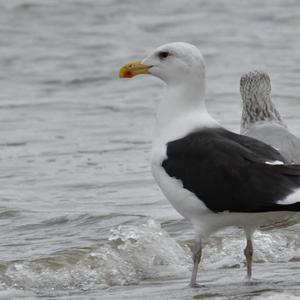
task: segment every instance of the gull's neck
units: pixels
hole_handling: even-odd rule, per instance
[[[243,105],[241,125],[241,133],[243,133],[249,129],[253,125],[258,122],[274,122],[286,127],[286,126],[283,122],[279,113],[275,107],[273,103],[269,94],[264,95],[248,94],[245,93],[242,97],[243,99]]]
[[[165,143],[182,137],[197,129],[200,129],[206,127],[214,127],[218,126],[217,122],[208,114],[204,100],[205,88],[204,82],[195,82],[187,80],[186,82],[175,84],[168,84],[165,91],[165,94],[158,108],[156,124],[155,143]]]

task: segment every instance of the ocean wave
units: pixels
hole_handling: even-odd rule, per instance
[[[161,225],[152,219],[148,219],[139,224],[124,224],[111,229],[110,233],[104,244],[78,249],[68,249],[56,252],[49,256],[29,261],[19,261],[9,263],[1,279],[8,286],[20,289],[37,291],[48,294],[54,291],[78,290],[89,290],[95,287],[105,289],[112,286],[118,286],[135,285],[146,279],[189,279],[192,263],[190,250],[187,241],[179,243],[164,230]],[[245,244],[244,236],[238,231],[232,234],[223,233],[210,239],[204,249],[200,272],[205,273],[209,269],[244,267],[245,262],[243,251]],[[255,246],[254,263],[286,262],[300,259],[298,232],[291,230],[283,230],[276,232],[256,232],[254,240]]]
[[[45,258],[32,261],[21,261],[10,263],[6,270],[4,281],[9,282],[16,288],[44,291],[46,293],[56,290],[77,289],[90,289],[95,286],[105,288],[116,285],[126,285],[137,284],[144,279],[170,277],[181,278],[189,273],[189,262],[188,248],[180,245],[165,231],[161,227],[158,223],[151,219],[146,222],[138,226],[134,225],[121,225],[116,228],[111,230],[107,243],[93,249],[82,249],[82,251],[74,249],[57,253]]]

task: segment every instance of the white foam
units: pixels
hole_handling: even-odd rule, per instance
[[[192,260],[190,251],[186,245],[181,245],[165,231],[158,223],[150,219],[144,223],[137,225],[122,225],[112,229],[108,241],[104,244],[90,251],[76,250],[74,255],[70,249],[36,261],[21,261],[12,263],[7,269],[5,275],[16,289],[30,290],[34,291],[38,290],[40,294],[56,296],[69,290],[83,289],[87,290],[95,288],[106,288],[110,286],[134,285],[145,279],[175,278],[188,280],[191,274]],[[220,268],[243,267],[245,263],[243,251],[245,244],[244,232],[236,229],[229,230],[211,238],[203,251],[203,260],[201,264],[201,269],[215,269]],[[273,262],[287,262],[300,257],[300,248],[298,244],[299,236],[298,231],[279,231],[265,232],[257,231],[254,236],[254,263]]]
[[[161,228],[160,224],[150,219],[146,223],[139,225],[123,225],[111,230],[111,234],[107,243],[86,254],[84,253],[76,256],[76,261],[70,260],[72,253],[63,253],[61,257],[57,254],[43,260],[28,262],[19,262],[11,264],[8,268],[5,275],[12,281],[17,288],[38,290],[42,291],[47,295],[59,290],[64,291],[70,289],[80,288],[89,289],[95,286],[104,288],[109,286],[138,284],[142,279],[155,278],[170,276],[176,278],[180,278],[189,276],[190,259],[189,250],[186,246],[181,246],[165,231]]]
[[[253,256],[254,263],[265,263],[288,262],[300,256],[300,250],[297,241],[299,240],[299,236],[297,232],[291,231],[255,231],[253,242],[254,246],[254,258]],[[224,268],[241,267],[245,265],[245,259],[243,251],[245,247],[246,243],[243,231],[242,231],[214,237],[210,239],[203,252],[203,266],[206,268]]]
[[[299,300],[300,298],[300,296],[298,296],[288,293],[282,292],[284,293],[275,293],[271,292],[269,293],[264,293],[261,295],[251,298],[253,300]]]
[[[189,259],[189,249],[183,247],[178,244],[175,239],[171,238],[168,233],[161,228],[160,224],[152,220],[147,220],[149,221],[139,227],[128,225],[123,225],[113,230],[109,240],[115,244],[122,258],[139,271],[142,277],[156,277],[159,273],[159,276],[173,276],[181,272],[188,273]]]

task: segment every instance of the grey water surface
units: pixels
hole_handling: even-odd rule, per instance
[[[213,236],[204,250],[204,257],[199,274],[200,289],[187,288],[191,269],[191,258],[188,246],[193,238],[193,231],[189,223],[181,218],[165,199],[153,181],[148,164],[156,107],[164,85],[153,77],[142,76],[129,80],[118,79],[118,68],[129,60],[142,58],[156,47],[167,42],[180,41],[191,42],[200,48],[204,55],[207,67],[207,106],[212,115],[227,128],[238,132],[241,107],[239,92],[239,79],[242,73],[254,69],[262,69],[270,73],[273,89],[273,98],[292,132],[300,137],[300,3],[296,0],[213,1],[149,0],[132,1],[128,0],[0,0],[0,281],[0,299],[243,299],[300,299],[300,246],[298,226],[270,231],[259,231],[255,236],[255,253],[254,280],[250,284],[245,281],[244,259],[243,255],[244,237],[238,229],[228,229]]]

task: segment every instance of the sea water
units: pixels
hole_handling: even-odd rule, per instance
[[[288,126],[296,135],[300,136],[300,4],[295,0],[238,1],[120,0],[0,0],[0,181],[0,299],[245,299],[300,299],[300,269],[299,226],[257,231],[254,237],[254,280],[247,284],[243,251],[245,244],[243,232],[235,228],[229,228],[212,236],[205,247],[198,277],[201,288],[191,290],[188,286],[192,266],[190,248],[193,238],[193,231],[190,223],[177,214],[158,189],[151,175],[149,161],[156,105],[160,101],[163,85],[159,80],[144,75],[130,80],[118,79],[119,67],[130,60],[142,58],[161,44],[177,41],[191,42],[201,49],[206,60],[207,78],[207,105],[210,112],[225,127],[238,132],[241,110],[239,80],[242,73],[255,69],[261,69],[269,72],[272,83],[272,97]]]

